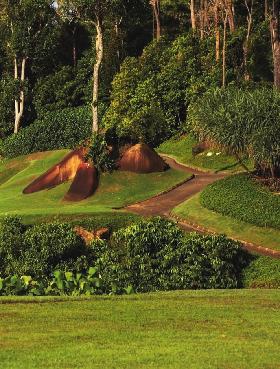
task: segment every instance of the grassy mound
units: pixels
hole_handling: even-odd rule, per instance
[[[236,160],[234,157],[226,155],[216,150],[207,150],[204,152],[194,156],[192,151],[193,147],[197,145],[197,141],[190,135],[186,136],[182,136],[178,138],[173,138],[163,143],[158,147],[157,152],[168,155],[175,158],[178,161],[189,166],[201,168],[207,170],[219,172],[220,171],[228,171],[235,172],[244,170]],[[245,163],[250,166],[251,166],[249,162]]]
[[[264,227],[270,227],[280,229],[280,196],[272,193],[266,188],[258,184],[247,175],[242,174],[226,178],[216,182],[207,187],[202,193],[200,199],[202,206],[214,211],[257,226]]]
[[[87,369],[94,368],[163,368],[215,369],[219,368],[244,369],[279,368],[280,356],[278,343],[280,338],[279,290],[242,290],[220,291],[210,290],[208,291],[184,291],[126,296],[118,296],[86,298],[1,298],[0,303],[0,320],[1,348],[0,357],[2,369],[79,368]]]
[[[134,202],[146,199],[170,188],[182,181],[188,179],[191,175],[171,169],[162,173],[140,174],[116,171],[111,174],[106,173],[100,176],[100,185],[94,196],[78,203],[68,203],[62,201],[70,186],[71,182],[67,182],[49,190],[27,195],[22,195],[22,190],[33,180],[63,158],[70,151],[66,150],[60,150],[33,154],[10,160],[4,161],[0,166],[0,216],[6,214],[17,214],[25,218],[47,217],[52,216],[81,214],[94,215],[98,213],[111,213],[113,208],[121,207]]]

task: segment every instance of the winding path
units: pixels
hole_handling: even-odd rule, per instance
[[[204,172],[200,170],[194,169],[179,163],[167,156],[162,156],[167,163],[171,168],[188,173],[193,173],[193,177],[190,179],[167,192],[138,203],[127,206],[126,210],[146,216],[160,215],[161,216],[169,217],[172,210],[178,205],[202,190],[208,185],[216,181],[216,180],[224,178],[226,174],[219,174],[208,172]]]
[[[185,220],[177,219],[171,215],[171,212],[176,206],[185,201],[204,189],[205,187],[214,182],[227,176],[228,174],[223,172],[219,173],[207,172],[192,168],[180,163],[176,162],[176,160],[165,155],[161,155],[171,168],[189,173],[193,173],[193,177],[185,182],[170,190],[164,193],[141,202],[127,206],[125,209],[130,212],[145,216],[161,216],[178,221],[178,225],[183,229],[189,232],[194,231],[205,234],[214,233],[209,230],[198,225],[190,223]],[[244,241],[235,239],[237,241],[242,242],[244,248],[251,252],[255,252],[259,254],[280,259],[280,251],[267,248]]]

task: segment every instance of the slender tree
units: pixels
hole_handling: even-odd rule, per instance
[[[278,89],[280,89],[280,40],[279,25],[280,27],[279,18],[279,11],[280,7],[279,4],[279,0],[273,0],[272,3],[272,12],[270,20],[270,24],[271,40],[273,57],[274,73],[274,86]]]
[[[14,133],[17,133],[20,128],[25,109],[25,90],[27,63],[33,59],[38,48],[46,48],[46,29],[51,29],[53,25],[51,18],[54,17],[54,11],[52,7],[52,1],[44,0],[37,0],[36,2],[29,0],[2,0],[2,17],[4,16],[6,21],[8,32],[7,43],[6,47],[10,56],[13,61],[14,76],[15,84],[17,88],[17,92],[14,103],[15,112],[14,127]]]
[[[161,28],[160,11],[160,0],[150,0],[150,5],[152,6],[154,19],[155,25],[155,34],[154,36],[158,42],[159,38],[160,40],[161,32]]]

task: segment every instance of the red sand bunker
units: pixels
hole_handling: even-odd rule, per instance
[[[123,171],[129,171],[139,173],[143,173],[160,172],[164,171],[167,167],[167,165],[161,157],[151,148],[145,144],[137,144],[126,151],[122,157],[119,162],[119,169]]]
[[[69,201],[80,201],[85,199],[93,194],[96,189],[98,185],[98,179],[97,172],[96,168],[87,163],[81,163],[78,168],[76,175],[67,193],[64,198],[64,200]]]
[[[78,168],[84,159],[82,150],[75,150],[66,155],[62,161],[51,168],[46,172],[40,176],[36,179],[23,190],[23,194],[28,194],[51,188],[60,184],[75,177]]]

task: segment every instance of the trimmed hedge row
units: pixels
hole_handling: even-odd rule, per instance
[[[91,115],[89,107],[79,107],[77,108],[68,108],[58,111],[48,112],[42,120],[37,120],[29,126],[20,130],[18,134],[13,134],[1,142],[1,153],[4,157],[11,158],[35,152],[68,148],[75,148],[79,143],[87,138],[91,136]]]
[[[201,205],[208,209],[237,219],[257,226],[266,227],[270,227],[280,229],[280,196],[273,194],[269,190],[253,181],[253,180],[249,175],[243,174],[229,177],[216,182],[207,187],[202,193],[200,197]]]

